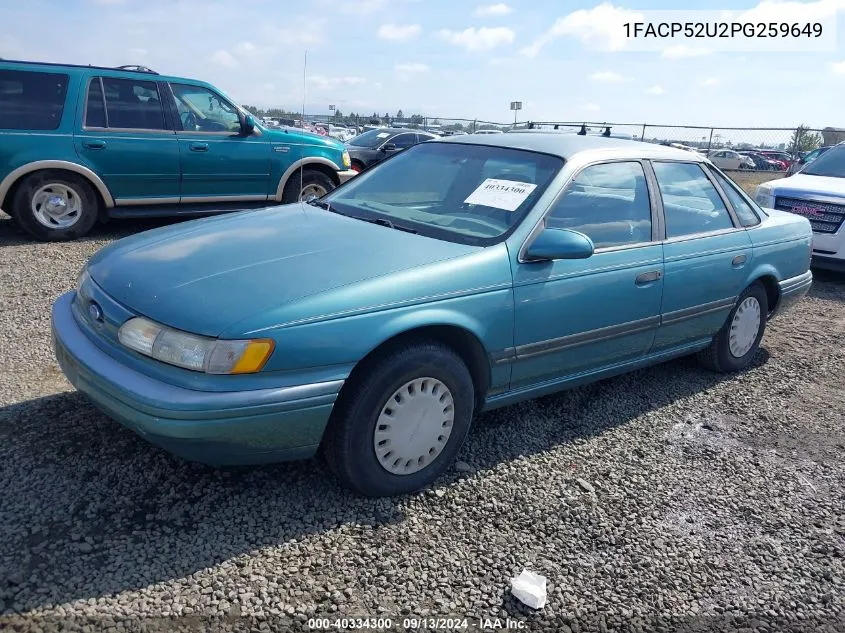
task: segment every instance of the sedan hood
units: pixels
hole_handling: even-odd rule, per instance
[[[810,194],[825,197],[845,197],[845,178],[808,175],[801,173],[766,184],[771,187],[775,195],[787,196],[792,193],[799,194]]]
[[[325,291],[471,253],[479,248],[424,237],[342,216],[310,205],[299,203],[209,218],[157,229],[120,240],[100,251],[89,261],[89,274],[106,293],[136,313],[172,327],[209,336],[217,336],[227,328],[252,315]]]

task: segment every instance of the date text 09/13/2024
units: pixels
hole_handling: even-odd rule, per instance
[[[455,618],[415,617],[407,616],[398,621],[388,617],[370,618],[310,618],[307,623],[309,630],[361,630],[365,629],[386,630],[393,630],[395,626],[402,631],[414,631],[421,630],[436,631],[459,630],[525,630],[527,626],[525,621],[509,618]]]

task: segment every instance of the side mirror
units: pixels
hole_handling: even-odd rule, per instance
[[[241,123],[241,128],[244,135],[252,134],[255,128],[256,123],[254,117],[250,114],[246,114],[243,119]]]
[[[382,147],[382,151],[384,152],[391,151],[395,151],[397,148],[395,144],[393,143],[387,143]]]
[[[591,257],[594,252],[594,245],[591,239],[582,233],[567,229],[545,228],[532,242],[525,253],[526,259],[530,261],[540,261],[566,259],[585,259]]]

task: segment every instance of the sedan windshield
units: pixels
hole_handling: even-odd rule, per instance
[[[349,141],[348,145],[367,148],[375,148],[387,141],[390,137],[394,136],[396,132],[387,131],[379,129],[374,129],[357,136]]]
[[[845,178],[845,145],[837,145],[824,153],[808,164],[801,172],[802,174],[809,175]]]
[[[501,241],[516,228],[564,164],[562,158],[529,151],[480,145],[438,142],[434,141],[414,146],[355,178],[322,199],[335,212],[442,239],[466,244],[487,245]]]

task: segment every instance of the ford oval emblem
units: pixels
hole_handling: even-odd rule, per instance
[[[89,315],[93,321],[98,322],[103,322],[103,313],[101,308],[97,303],[93,301],[89,303],[88,309]]]

